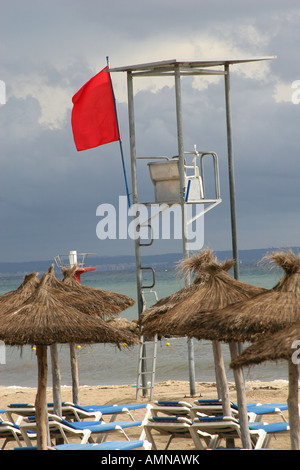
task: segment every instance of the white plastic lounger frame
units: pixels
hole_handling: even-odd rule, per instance
[[[98,442],[110,432],[119,432],[126,440],[130,440],[125,430],[126,429],[134,426],[138,427],[142,425],[142,421],[125,421],[106,423],[104,421],[74,422],[69,422],[55,415],[49,415],[49,428],[50,436],[60,435],[63,439],[65,443],[69,443],[68,437],[79,437],[81,445],[90,442],[95,442],[91,435],[96,435],[96,441]],[[20,430],[25,441],[28,446],[32,446],[32,443],[27,433],[28,430],[36,430],[36,422],[28,421],[24,420],[20,425]]]
[[[24,436],[19,427],[17,424],[7,421],[0,420],[0,439],[4,439],[4,441],[2,445],[1,450],[3,450],[8,442],[11,441],[16,441],[19,446],[22,447],[22,445],[21,441],[25,439],[24,438],[25,435],[29,440],[27,433],[24,433]],[[36,438],[36,434],[35,433],[31,433],[31,438]]]
[[[143,428],[145,432],[146,439],[151,443],[153,450],[158,450],[153,435],[153,431],[157,431],[159,433],[168,437],[164,450],[167,450],[172,440],[177,437],[180,438],[191,438],[189,431],[192,421],[185,417],[176,417],[172,416],[158,417],[153,416],[143,422]]]
[[[183,401],[170,401],[160,400],[155,402],[155,403],[151,408],[150,413],[151,411],[151,416],[158,416],[159,414],[177,416],[184,416],[189,418],[191,417],[190,410],[194,407],[190,403]]]
[[[240,425],[238,420],[232,417],[228,417],[206,417],[196,418],[190,428],[190,432],[197,449],[202,449],[201,437],[204,435],[211,434],[212,440],[208,446],[210,448],[219,447],[221,440],[228,438],[239,439],[241,438]],[[289,431],[289,424],[285,422],[267,424],[259,422],[253,423],[249,423],[249,430],[253,448],[267,448],[269,445],[271,437],[276,434]]]
[[[19,424],[22,420],[22,418],[26,417],[35,416],[36,411],[34,404],[17,404],[15,405],[11,405],[5,409],[5,413],[11,422],[15,422]],[[100,421],[102,417],[102,413],[99,411],[88,411],[67,407],[66,408],[62,407],[64,412],[64,416],[77,421],[80,421],[84,419],[93,419],[96,421]],[[53,412],[53,405],[48,403],[48,412]],[[17,415],[17,420],[14,419],[14,415]]]
[[[282,411],[286,411],[288,408],[287,404],[279,403],[269,403],[265,404],[257,403],[248,403],[247,406],[248,416],[250,422],[257,422],[261,421],[262,417],[265,415],[273,414],[280,415],[283,421],[287,421]],[[209,415],[222,416],[223,412],[222,405],[221,401],[217,400],[194,400],[195,405],[191,409],[193,413],[193,417],[196,417],[196,412],[200,412]],[[234,417],[238,418],[238,408],[235,403],[231,403],[231,410]]]
[[[115,421],[119,414],[125,414],[129,416],[132,421],[136,421],[131,411],[142,409],[147,409],[148,404],[132,404],[110,405],[93,405],[81,406],[68,402],[62,402],[62,408],[63,416],[68,419],[77,421],[81,421],[86,419],[98,421],[102,420],[104,416],[111,416],[110,421]],[[18,415],[17,423],[21,422],[20,417],[27,417],[35,415],[35,407],[33,404],[25,403],[21,404],[10,404],[4,411],[11,422],[14,422],[14,415]],[[48,404],[48,411],[53,414],[53,404]]]

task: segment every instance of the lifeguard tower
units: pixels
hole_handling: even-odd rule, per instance
[[[68,269],[77,266],[73,276],[80,284],[81,281],[81,274],[88,272],[97,270],[95,267],[86,267],[86,260],[88,255],[96,255],[93,253],[78,253],[74,250],[66,254],[62,254],[56,255],[54,259],[58,268],[64,269],[64,268]]]
[[[182,215],[182,245],[183,257],[188,257],[186,224],[190,222],[186,218],[187,204],[199,205],[204,209],[198,213],[198,217],[212,209],[221,202],[219,177],[218,156],[214,151],[207,151],[196,148],[185,151],[184,145],[181,88],[181,78],[187,76],[224,76],[225,94],[225,116],[227,139],[227,150],[231,215],[232,247],[233,257],[236,261],[234,269],[234,276],[238,279],[238,256],[236,226],[234,170],[231,119],[230,86],[230,69],[233,65],[273,59],[275,57],[260,57],[258,58],[223,60],[185,61],[169,60],[114,68],[110,68],[109,72],[126,72],[127,78],[128,110],[131,166],[132,200],[133,204],[141,204],[138,193],[137,160],[143,160],[147,162],[154,187],[155,200],[147,204],[158,204],[163,203],[169,206],[176,204],[180,204]],[[133,79],[139,79],[143,77],[173,77],[175,81],[175,102],[177,129],[178,153],[176,157],[146,157],[137,155],[136,146]],[[146,307],[145,294],[150,292],[157,296],[154,289],[155,283],[155,277],[153,267],[143,266],[141,252],[142,248],[150,246],[153,240],[143,244],[138,237],[135,241],[136,275],[138,308],[139,316]],[[156,346],[154,341],[152,360],[152,370],[148,373],[146,365],[146,349],[143,343],[141,347],[137,387],[137,395],[140,388],[146,397],[148,388],[145,377],[151,373],[151,392],[153,392],[155,370]],[[203,164],[204,160],[211,160],[213,168],[214,194],[206,194],[206,181]],[[194,359],[192,340],[188,340],[188,353],[191,397],[195,394]],[[143,285],[143,273],[146,269],[153,272],[153,282],[149,285]],[[193,161],[187,161],[191,157]]]

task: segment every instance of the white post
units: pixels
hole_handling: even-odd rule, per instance
[[[70,362],[71,366],[72,386],[72,400],[74,404],[79,404],[79,383],[78,368],[76,351],[76,347],[75,343],[70,343]],[[71,268],[77,265],[77,251],[70,251],[69,254],[69,260],[70,266]]]
[[[179,67],[175,67],[175,87],[176,109],[177,127],[178,149],[179,165],[180,187],[180,198],[182,218],[182,230],[183,252],[183,257],[187,258],[189,255],[187,247],[187,230],[186,207],[184,199],[185,187],[184,151],[183,133],[182,110],[181,90],[180,71]],[[189,369],[190,391],[191,396],[195,396],[195,376],[194,353],[194,347],[192,338],[187,338],[188,348],[188,363]]]

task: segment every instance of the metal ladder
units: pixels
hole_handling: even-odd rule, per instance
[[[148,340],[141,336],[141,342],[139,352],[139,359],[137,380],[136,395],[137,400],[140,392],[143,391],[145,397],[150,389],[150,401],[153,397],[155,378],[155,374],[157,353],[157,336],[156,334],[153,340]],[[147,370],[147,366],[145,366],[145,360],[152,360],[152,366],[150,370]],[[152,353],[149,354],[149,346],[152,346]],[[150,378],[150,381],[145,379]]]
[[[154,388],[157,352],[157,343],[158,339],[156,334],[152,340],[148,340],[142,334],[140,338],[141,341],[139,351],[138,369],[136,391],[136,400],[138,397],[140,392],[142,391],[144,396],[148,396],[148,390],[150,390],[150,400],[152,400]],[[141,294],[143,305],[143,311],[145,311],[147,303],[146,300],[146,295],[150,295],[154,297],[154,303],[158,301],[158,296],[156,290],[154,289],[155,285],[155,270],[151,267],[144,267],[140,266],[141,271],[152,271],[152,283],[149,285],[142,285],[141,290]],[[140,243],[141,247],[151,246],[153,242],[153,237],[151,237],[150,243]],[[151,367],[148,371],[147,360],[151,361]],[[151,226],[148,223],[148,227],[152,230]],[[149,354],[149,346],[151,351]],[[147,380],[148,377],[151,380]]]

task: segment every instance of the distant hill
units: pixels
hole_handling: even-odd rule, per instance
[[[110,256],[104,257],[88,256],[86,266],[94,266],[99,271],[131,270],[135,270],[135,258],[131,255],[125,255],[121,256]],[[54,259],[49,260],[21,262],[0,262],[0,275],[22,275],[26,273],[36,272],[43,273],[54,263]],[[173,268],[182,258],[182,253],[173,253],[169,254],[163,254],[148,256],[143,256],[143,266],[151,266],[157,269],[162,268]],[[280,248],[269,248],[264,249],[239,250],[239,262],[245,264],[252,265],[258,263],[267,252],[277,250]],[[232,257],[232,253],[229,249],[228,251],[216,251],[215,254],[220,261]],[[300,252],[300,247],[291,247],[294,252]],[[58,272],[59,270],[55,264],[55,268]]]

